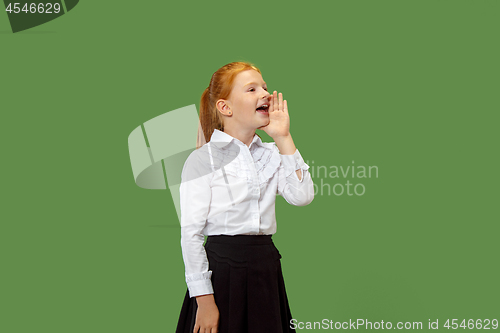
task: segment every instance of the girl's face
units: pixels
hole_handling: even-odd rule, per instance
[[[236,126],[237,128],[253,130],[266,125],[269,123],[269,116],[268,112],[271,94],[267,91],[267,86],[260,73],[254,70],[247,70],[238,74],[235,78],[232,91],[226,101],[229,109],[232,113],[227,122],[228,126]]]

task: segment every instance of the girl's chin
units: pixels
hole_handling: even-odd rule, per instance
[[[267,119],[267,121],[265,120],[263,121],[261,121],[256,124],[260,125],[256,128],[261,130],[265,127],[270,123]]]
[[[262,125],[259,127],[264,127],[268,125],[270,122],[269,121],[266,121],[261,123]]]

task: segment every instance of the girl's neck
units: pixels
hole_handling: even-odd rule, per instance
[[[228,128],[225,128],[223,132],[237,139],[242,142],[248,146],[250,146],[251,142],[252,142],[255,135],[255,130],[247,130],[249,129],[244,130],[242,129],[236,130]]]

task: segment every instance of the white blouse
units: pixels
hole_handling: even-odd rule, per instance
[[[280,155],[275,142],[265,143],[255,134],[250,147],[226,133],[215,129],[210,141],[190,154],[185,163],[182,171],[180,190],[181,230],[181,241],[182,253],[185,266],[185,275],[190,297],[208,294],[213,294],[211,279],[212,271],[208,271],[209,265],[204,246],[204,235],[271,234],[276,233],[275,203],[276,195],[281,195],[289,203],[296,206],[307,206],[314,198],[313,183],[307,166],[297,149],[293,155]],[[300,181],[295,171],[302,169],[302,177]]]

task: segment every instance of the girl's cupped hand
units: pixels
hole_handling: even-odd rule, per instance
[[[265,126],[259,127],[258,129],[265,131],[271,138],[275,139],[280,137],[284,137],[289,135],[289,131],[290,123],[287,105],[287,101],[283,99],[282,93],[278,94],[275,90],[271,96],[269,110],[269,114],[270,122]]]

